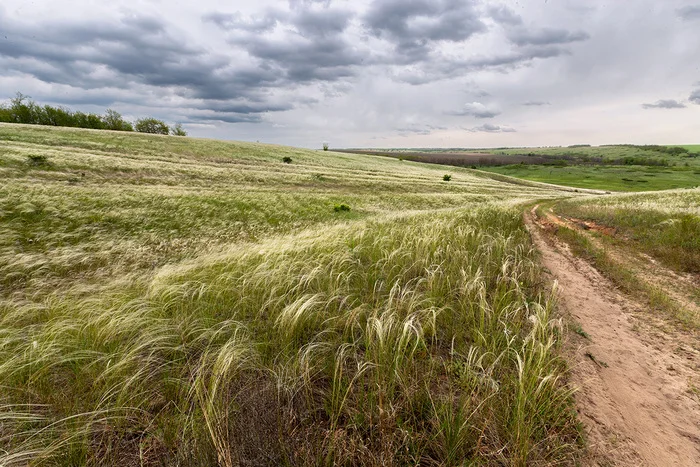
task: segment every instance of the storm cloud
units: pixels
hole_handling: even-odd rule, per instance
[[[684,103],[674,100],[659,100],[654,103],[645,103],[641,105],[645,109],[677,109],[686,107]]]
[[[97,3],[80,0],[48,1],[3,0],[0,10],[0,86],[10,98],[17,90],[33,96],[37,101],[97,112],[111,106],[127,116],[151,115],[173,122],[182,122],[192,135],[267,141],[314,147],[331,138],[333,147],[370,145],[378,140],[387,145],[470,147],[575,143],[685,141],[697,134],[688,112],[700,112],[700,89],[697,85],[696,52],[700,47],[700,38],[696,31],[700,7],[685,1],[606,2],[602,0],[487,2],[472,0],[291,0],[287,2],[272,0],[217,2],[210,0],[166,4],[160,0],[135,3],[124,0]],[[663,112],[668,125],[658,125],[659,110],[685,107],[684,112]],[[690,96],[685,100],[659,100],[655,96]],[[484,119],[502,119],[510,125],[483,124]]]
[[[689,97],[689,101],[690,101],[696,104],[700,104],[700,89],[693,91]]]
[[[688,21],[695,20],[700,20],[700,4],[698,5],[690,6],[686,6],[678,9],[678,15],[683,19]]]
[[[486,27],[472,2],[460,0],[374,0],[364,16],[365,25],[375,37],[385,39],[392,43],[401,62],[408,63],[425,60],[432,50],[434,42],[450,42],[457,43],[465,41],[475,34],[485,31]]]

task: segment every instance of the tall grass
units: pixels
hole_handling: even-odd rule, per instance
[[[243,246],[166,270],[144,288],[78,301],[53,297],[40,306],[3,308],[0,323],[0,378],[3,382],[0,462],[6,465],[144,463],[203,465],[378,465],[486,463],[520,465],[561,462],[570,458],[577,435],[561,359],[557,355],[559,324],[552,316],[552,298],[542,290],[538,266],[517,209],[486,207],[471,210],[394,217]]]
[[[576,201],[568,201],[557,204],[556,210],[564,215],[597,222],[603,225],[617,229],[617,236],[632,242],[640,250],[654,257],[678,272],[700,274],[700,198],[700,189],[693,190],[677,190],[646,195],[628,195]]]
[[[563,363],[558,356],[559,327],[517,206],[523,199],[560,197],[551,187],[509,185],[456,167],[453,181],[445,185],[440,168],[388,159],[263,145],[0,124],[0,409],[0,465],[379,465],[546,464],[568,461],[575,455],[577,438]],[[333,207],[346,202],[351,212],[335,213]],[[47,164],[31,164],[31,155],[44,156]]]

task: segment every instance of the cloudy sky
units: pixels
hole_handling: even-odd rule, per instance
[[[147,115],[182,123],[191,135],[318,147],[326,140],[333,147],[478,147],[624,143],[700,143],[700,2],[677,0],[518,0],[493,2],[470,0],[196,0],[110,0],[2,0],[0,7],[0,98],[9,98],[18,90],[38,101],[101,113],[108,106],[131,118]]]

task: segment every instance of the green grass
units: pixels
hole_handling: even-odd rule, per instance
[[[683,145],[679,146],[689,150],[691,153],[700,154],[700,145]]]
[[[661,261],[667,266],[681,273],[700,274],[700,189],[678,190],[656,193],[628,195],[575,201],[564,201],[555,205],[557,213],[580,219],[591,220],[603,225],[616,228],[620,238],[624,238],[627,243],[632,242],[637,248]]]
[[[556,198],[568,193],[541,186],[500,182],[466,169],[452,168],[450,184],[443,181],[443,168],[390,159],[254,144],[69,129],[0,125],[0,382],[0,465],[457,465],[470,464],[523,465],[573,462],[581,439],[560,353],[560,326],[521,216],[521,204],[526,200]],[[351,211],[333,209],[345,203]]]
[[[528,180],[583,188],[613,191],[653,191],[677,188],[689,188],[700,186],[700,167],[691,168],[683,167],[612,166],[582,166],[578,165],[561,167],[534,165],[516,165],[492,167],[479,167],[483,170],[512,176]]]
[[[496,154],[531,154],[555,156],[572,156],[585,159],[587,158],[592,160],[599,158],[605,161],[610,161],[627,158],[635,158],[664,160],[673,165],[683,165],[687,162],[690,166],[700,166],[700,161],[697,157],[689,156],[685,154],[673,155],[657,150],[653,147],[649,147],[625,145],[606,145],[608,146],[572,147],[539,147],[517,148],[502,148],[490,150],[484,150]],[[686,146],[679,146],[686,148],[692,153],[700,153],[696,149],[700,148],[698,145],[690,145]]]

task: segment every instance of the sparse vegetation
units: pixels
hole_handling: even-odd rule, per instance
[[[350,206],[344,203],[340,203],[342,204],[336,204],[334,207],[334,211],[337,212],[348,212],[351,210]]]

